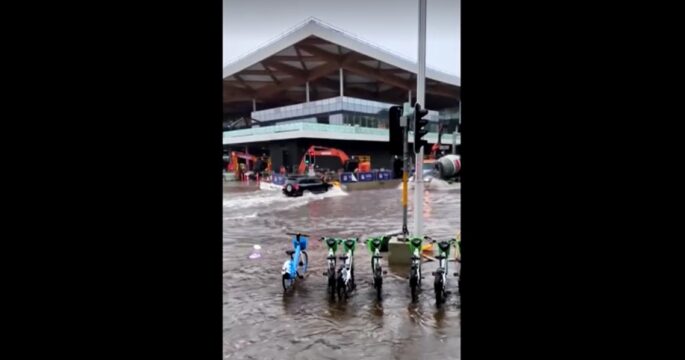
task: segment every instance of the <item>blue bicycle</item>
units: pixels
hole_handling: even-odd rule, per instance
[[[286,250],[286,254],[290,256],[290,260],[286,260],[282,268],[282,281],[284,292],[293,287],[293,286],[297,278],[302,279],[307,271],[308,263],[308,255],[306,251],[309,235],[298,233],[286,233],[286,235],[293,236],[292,241],[294,250]]]

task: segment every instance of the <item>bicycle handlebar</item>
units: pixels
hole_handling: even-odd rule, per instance
[[[287,232],[284,234],[288,235],[301,237],[302,236],[309,237],[309,235],[308,234],[298,233],[289,233]]]
[[[445,242],[456,243],[456,239],[454,238],[452,238],[452,239],[440,241],[441,242]],[[430,238],[429,238],[431,241],[431,243],[435,243],[439,241],[438,240]]]
[[[355,240],[357,242],[361,241],[359,237],[342,238],[330,237],[320,237],[319,240],[322,241],[326,239],[335,239],[339,241],[343,241],[351,239]],[[303,234],[302,234],[304,236],[308,236]],[[291,234],[294,235],[296,234]]]

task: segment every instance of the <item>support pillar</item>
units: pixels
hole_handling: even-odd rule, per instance
[[[310,102],[310,94],[309,81],[307,81],[306,84],[306,102]]]

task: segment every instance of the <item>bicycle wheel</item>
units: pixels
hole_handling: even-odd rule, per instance
[[[377,300],[381,301],[382,295],[382,271],[380,267],[377,267],[374,276],[374,282],[376,290],[377,296]]]
[[[335,298],[336,292],[336,285],[335,266],[329,262],[328,265],[327,275],[328,279],[327,289],[331,297]]]
[[[349,294],[350,289],[347,288],[351,286],[348,281],[348,285],[343,285],[343,290],[342,292],[343,298],[346,302],[348,300]]]
[[[292,285],[294,280],[290,278],[288,274],[283,274],[282,279],[282,283],[284,291],[284,292],[288,290]]]
[[[350,280],[349,282],[350,286],[349,290],[351,291],[355,289],[356,289],[356,285],[354,275],[354,266],[352,266],[350,272]]]
[[[461,269],[460,272],[458,276],[458,292],[460,296],[461,294],[461,290],[462,286],[461,279]]]
[[[335,297],[336,287],[336,280],[334,275],[333,274],[335,273],[329,273],[328,278],[328,291],[331,296]]]
[[[413,273],[410,279],[411,294],[412,298],[412,302],[416,302],[418,299],[418,281],[416,273]]]
[[[308,266],[308,255],[306,251],[301,251],[301,255],[300,262],[298,265],[298,273],[303,276],[304,276],[307,270]]]
[[[344,295],[346,299],[347,292],[345,283],[342,276],[342,272],[340,272],[337,279],[337,292],[338,298],[341,302],[343,299],[343,292],[345,293]]]
[[[417,274],[418,280],[418,287],[420,287],[422,283],[422,264],[420,259],[417,270],[418,268],[418,276]]]
[[[441,274],[437,274],[435,279],[434,286],[435,291],[436,303],[439,306],[445,302],[444,291],[444,285],[443,281],[442,276]]]

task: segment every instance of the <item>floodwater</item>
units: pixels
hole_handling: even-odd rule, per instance
[[[424,262],[422,291],[416,304],[412,305],[408,277],[408,268],[382,266],[389,271],[383,281],[383,301],[377,302],[370,275],[370,255],[364,244],[359,244],[355,253],[355,279],[358,286],[345,303],[332,300],[327,293],[324,271],[326,254],[325,245],[316,240],[322,236],[347,237],[388,233],[402,229],[401,191],[394,189],[350,191],[332,190],[324,194],[310,194],[297,198],[287,198],[277,190],[260,190],[242,185],[224,186],[223,323],[224,359],[460,359],[460,304],[455,276],[448,280],[448,290],[453,292],[439,309],[435,304],[432,270],[437,266],[434,262]],[[426,234],[438,239],[453,238],[460,229],[460,190],[448,186],[424,192],[424,226]],[[285,250],[293,247],[285,231],[310,234],[308,275],[296,283],[294,290],[284,295],[281,280],[281,268],[287,257]],[[409,229],[413,228],[412,197],[409,193]],[[259,244],[261,257],[250,260],[254,244]],[[450,274],[456,266],[450,263]]]

